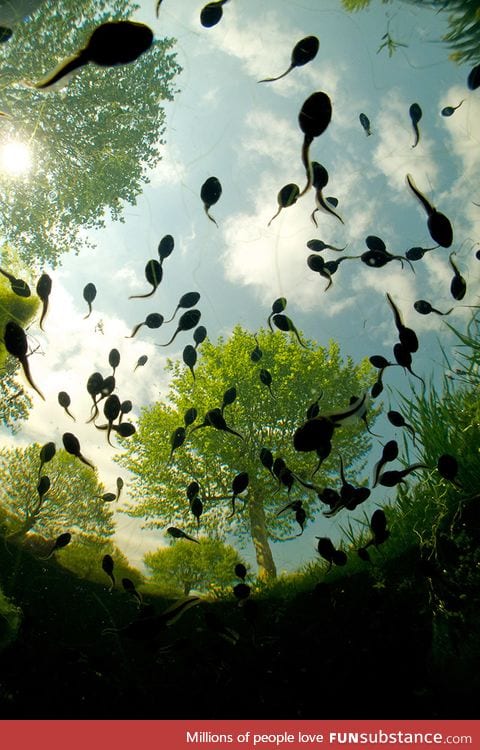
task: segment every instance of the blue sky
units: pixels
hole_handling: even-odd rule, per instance
[[[117,346],[123,357],[117,380],[122,398],[132,398],[137,410],[167,392],[163,370],[166,357],[179,356],[187,341],[180,337],[166,350],[155,349],[154,342],[164,342],[170,331],[149,332],[144,328],[132,342],[124,338],[150,311],[169,315],[183,292],[197,289],[201,294],[202,321],[212,339],[229,332],[237,322],[253,331],[264,324],[273,299],[287,296],[290,315],[306,335],[325,345],[333,337],[354,360],[376,353],[390,358],[395,329],[385,295],[389,291],[409,324],[420,336],[420,349],[414,360],[414,370],[425,376],[439,374],[441,358],[436,337],[446,341],[445,322],[436,316],[421,317],[411,307],[416,299],[426,299],[442,310],[451,307],[449,251],[439,247],[411,269],[394,262],[382,269],[371,269],[357,261],[345,261],[333,278],[333,286],[325,293],[326,281],[307,268],[307,241],[316,238],[340,247],[348,243],[347,255],[361,255],[366,235],[380,235],[391,252],[402,255],[410,246],[432,247],[425,214],[406,186],[405,175],[411,172],[418,186],[453,223],[456,259],[469,287],[463,304],[476,304],[478,269],[475,253],[480,211],[471,201],[480,202],[478,128],[480,113],[479,94],[466,89],[467,68],[448,61],[448,50],[438,40],[446,28],[445,17],[407,3],[373,4],[369,10],[348,15],[337,1],[233,0],[225,5],[222,22],[210,30],[199,26],[200,3],[189,0],[164,0],[156,20],[153,1],[143,2],[136,17],[151,26],[157,36],[173,36],[178,40],[176,48],[183,71],[176,82],[180,93],[165,107],[167,115],[164,154],[136,206],[125,207],[125,224],[111,224],[93,236],[97,248],[66,257],[56,273],[45,337],[39,336],[47,354],[31,367],[48,400],[44,405],[35,395],[30,419],[15,438],[21,442],[56,440],[72,426],[55,401],[59,389],[71,393],[73,413],[87,413],[90,404],[84,385],[92,370],[107,371],[108,351]],[[312,191],[266,226],[277,209],[277,192],[287,183],[305,184],[298,114],[305,99],[319,89],[329,94],[333,107],[332,124],[311,146],[311,156],[328,168],[330,180],[325,194],[337,196],[344,225],[330,215],[318,213],[318,230],[309,219],[315,203]],[[160,238],[167,233],[175,237],[175,251],[165,263],[163,284],[150,300],[120,301],[145,290],[144,265],[154,255]],[[273,545],[278,570],[314,559],[314,534],[333,533],[337,521],[318,520],[297,547]],[[164,542],[161,532],[141,531],[137,521],[120,516],[118,542],[137,565],[144,551]],[[75,430],[108,490],[122,472],[112,460],[114,453],[79,423]],[[321,40],[317,58],[276,83],[256,83],[259,79],[280,74],[289,66],[291,49],[302,37],[314,34]],[[201,184],[214,174],[223,184],[222,199],[211,209],[219,229],[206,218],[199,196]],[[407,109],[414,101],[422,105],[421,142],[412,150],[413,133]],[[99,290],[92,317],[86,321],[81,289],[92,280]],[[406,45],[389,57],[385,49],[376,54],[387,28],[394,39]],[[385,380],[407,393],[413,379],[388,373]],[[362,110],[369,116],[373,135],[367,138],[357,118]],[[461,101],[466,100],[452,118],[440,117],[441,108]],[[470,312],[459,308],[449,320],[460,327]],[[150,362],[132,376],[133,367],[140,354],[148,354]],[[104,322],[104,336],[94,330],[100,319]],[[11,444],[12,437],[2,432],[1,444]],[[337,253],[325,252],[325,259],[338,259]],[[387,392],[386,406],[396,402]],[[374,503],[385,498],[375,494]]]

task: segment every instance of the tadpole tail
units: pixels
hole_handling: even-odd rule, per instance
[[[312,185],[313,174],[313,170],[312,165],[309,159],[309,148],[313,140],[314,139],[310,136],[305,135],[302,147],[302,162],[306,170],[307,180],[306,185],[303,190],[299,193],[298,198],[304,195]]]
[[[150,297],[153,295],[157,288],[157,286],[154,286],[151,292],[141,295],[133,295],[129,296],[129,299],[141,299]]]
[[[263,79],[259,81],[258,82],[258,83],[267,82],[271,82],[279,80],[284,77],[295,67],[294,65],[290,65],[288,69],[282,74],[279,76],[272,78]]]
[[[72,413],[69,411],[68,407],[64,407],[65,412],[76,422],[76,420]]]
[[[318,228],[318,224],[315,218],[315,213],[320,209],[316,208],[315,208],[311,215],[311,219],[316,227]]]
[[[125,338],[133,338],[141,327],[144,325],[144,322],[137,324],[134,328],[130,336],[126,336]]]
[[[89,311],[85,317],[84,315],[84,320],[90,317],[90,316],[92,312],[92,307],[90,302],[86,303],[88,304]]]
[[[108,423],[107,432],[107,440],[108,444],[112,447],[114,447],[110,440],[110,438],[112,427],[112,422],[110,422]]]
[[[244,437],[240,434],[234,430],[228,427],[226,427],[226,431],[238,437],[244,441]]]
[[[206,204],[204,204],[204,209],[207,216],[217,227],[218,229],[218,225],[215,219],[210,215],[209,210],[210,206],[209,206]]]
[[[44,331],[43,324],[43,322],[46,316],[48,309],[48,297],[43,303],[42,313],[39,322],[39,326],[42,331]]]
[[[78,455],[78,457],[82,462],[93,470],[95,471],[96,470],[94,465],[91,463],[79,452]]]
[[[417,125],[415,124],[414,123],[413,128],[415,135],[415,141],[413,145],[410,147],[414,148],[418,145],[420,138],[420,133]]]
[[[34,85],[35,89],[45,89],[54,84],[65,76],[81,67],[87,63],[88,63],[88,59],[85,49],[75,55],[64,61],[49,75]]]
[[[278,216],[281,211],[283,207],[281,206],[280,205],[277,211],[274,215],[270,220],[267,225],[267,227],[269,227],[274,219]]]
[[[433,206],[423,194],[419,191],[414,182],[410,174],[407,174],[406,178],[409,186],[414,194],[420,202],[424,208],[429,217],[435,210]]]
[[[180,329],[176,329],[178,330],[173,334],[172,338],[166,343],[164,344],[157,344],[155,345],[159,347],[163,347],[167,346],[173,342]]]
[[[38,394],[45,402],[45,397],[33,381],[29,368],[27,357],[23,357],[20,361],[21,365],[22,365],[25,376],[29,384]]]
[[[316,195],[317,207],[319,205],[327,212],[334,216],[343,224],[345,224],[343,220],[328,204],[323,198],[321,191],[317,191]],[[314,220],[314,221],[316,225],[316,221]]]

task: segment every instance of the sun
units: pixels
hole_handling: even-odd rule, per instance
[[[19,142],[11,141],[0,146],[0,170],[14,177],[19,176],[26,175],[29,171],[32,165],[32,155],[30,147],[23,143]]]

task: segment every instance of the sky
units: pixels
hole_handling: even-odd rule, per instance
[[[406,3],[379,4],[355,14],[346,13],[338,0],[232,0],[223,7],[223,18],[215,28],[205,29],[199,23],[200,4],[192,0],[163,0],[157,20],[153,0],[142,2],[135,18],[149,25],[157,37],[172,36],[182,71],[175,84],[179,90],[173,102],[167,103],[163,155],[136,205],[124,207],[125,224],[108,222],[105,229],[90,234],[96,248],[65,257],[55,273],[45,334],[35,335],[46,355],[32,360],[32,373],[46,396],[45,404],[34,394],[30,418],[14,438],[5,430],[0,433],[0,445],[56,440],[73,425],[55,401],[59,389],[70,393],[74,414],[87,414],[91,403],[84,385],[93,369],[108,373],[108,352],[115,346],[122,355],[117,381],[119,394],[134,401],[134,422],[140,407],[165,396],[168,384],[163,370],[167,357],[180,357],[188,338],[179,336],[166,350],[156,348],[171,332],[142,330],[132,341],[125,338],[149,312],[170,315],[182,293],[192,290],[201,292],[202,321],[212,340],[229,333],[237,322],[253,331],[264,324],[274,298],[287,297],[289,314],[305,335],[324,345],[332,338],[356,361],[375,353],[391,358],[393,323],[385,293],[389,292],[420,339],[420,351],[414,355],[414,370],[424,377],[439,379],[443,370],[439,341],[450,342],[443,317],[418,315],[413,308],[414,300],[425,299],[441,310],[452,307],[450,249],[468,285],[464,305],[475,305],[478,298],[478,248],[480,204],[478,129],[480,97],[465,86],[469,68],[449,61],[447,47],[438,40],[446,30],[446,16]],[[366,251],[365,237],[379,235],[393,254],[403,255],[412,246],[432,247],[425,213],[405,183],[407,172],[434,205],[449,217],[454,227],[454,245],[429,252],[413,269],[397,260],[378,270],[356,261],[342,262],[327,292],[326,280],[307,268],[308,241],[315,238],[346,249],[343,254],[357,256]],[[318,229],[309,218],[315,206],[312,190],[269,223],[277,208],[277,192],[287,183],[305,184],[298,114],[304,101],[315,91],[327,92],[334,110],[329,128],[311,145],[311,157],[326,166],[330,180],[324,194],[338,198],[337,210],[345,223],[324,212],[317,213]],[[278,570],[290,570],[315,558],[315,535],[338,535],[338,519],[318,519],[297,546],[273,544]],[[79,420],[73,429],[109,492],[119,474],[125,479],[128,500],[128,474],[112,461],[116,453]],[[166,542],[162,531],[142,530],[140,521],[118,514],[117,543],[137,566],[145,552]],[[151,300],[118,301],[145,290],[144,267],[166,233],[175,237],[175,253],[165,262],[163,283]],[[294,45],[309,34],[319,37],[320,49],[314,60],[274,83],[257,83],[286,71]],[[214,174],[222,182],[222,196],[211,212],[219,226],[207,220],[199,196],[201,184]],[[398,402],[395,387],[404,393],[419,386],[412,377],[388,372],[384,405],[394,409]],[[416,148],[408,109],[414,101],[421,105],[420,140]],[[99,292],[88,321],[82,288],[93,280]],[[472,311],[458,306],[447,320],[460,329]],[[401,44],[389,58],[387,48],[378,51],[386,33]],[[369,115],[372,133],[368,138],[359,122],[360,111]],[[441,117],[441,108],[464,101],[451,118]],[[146,366],[133,373],[134,364],[143,353],[150,357]],[[341,255],[329,250],[321,255],[334,261]],[[376,493],[372,508],[387,498]]]

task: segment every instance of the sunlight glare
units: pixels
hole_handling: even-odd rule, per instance
[[[0,148],[0,164],[1,170],[12,176],[18,176],[25,175],[30,169],[32,165],[32,160],[31,149],[24,143],[12,141],[2,145]]]

